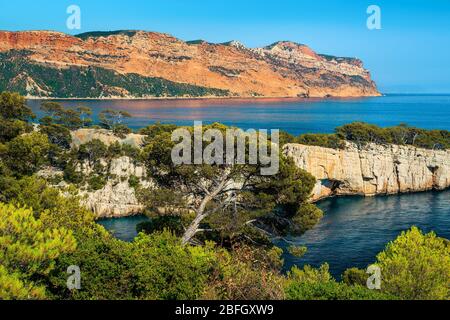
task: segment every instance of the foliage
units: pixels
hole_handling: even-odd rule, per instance
[[[46,135],[38,132],[34,132],[29,134],[18,136],[6,144],[7,149],[5,157],[5,162],[10,169],[17,175],[31,175],[41,168],[48,160],[48,153],[50,149],[50,145]]]
[[[17,93],[7,92],[2,92],[0,95],[0,118],[7,120],[16,120],[27,121],[34,118],[36,116],[32,112],[30,108],[26,105],[26,101],[24,97]]]
[[[343,283],[340,283],[333,281],[328,282],[308,283],[292,283],[286,290],[286,295],[288,300],[395,300],[395,297],[376,290],[369,290],[368,288],[361,286],[349,286]]]
[[[209,275],[216,262],[213,246],[197,247],[181,246],[178,239],[168,232],[150,234],[149,236],[141,234],[133,243],[127,243],[108,237],[91,237],[83,241],[76,252],[62,256],[58,260],[59,266],[78,265],[83,272],[82,289],[70,293],[65,287],[65,279],[62,275],[64,270],[56,270],[52,273],[51,282],[56,289],[53,294],[73,299],[102,299],[179,300],[187,300],[198,299],[205,289]]]
[[[65,109],[60,103],[51,101],[46,101],[41,104],[41,110],[45,112],[47,116],[41,119],[40,122],[45,125],[56,124],[60,125],[70,130],[75,130],[84,127],[90,126],[93,120],[89,117],[92,115],[92,111],[89,107],[80,106],[75,109]]]
[[[107,182],[105,178],[101,176],[97,175],[93,175],[89,177],[87,181],[89,186],[90,191],[95,191],[100,190],[104,188]]]
[[[2,265],[0,263],[0,299],[5,300],[28,300],[32,299],[41,300],[46,299],[45,287],[40,286],[36,286],[32,284],[24,282],[21,278],[20,274],[16,273],[9,273],[7,269]]]
[[[349,268],[344,272],[342,276],[342,280],[345,284],[350,285],[355,285],[366,286],[369,275],[367,274],[365,270],[363,270],[356,268]]]
[[[170,134],[175,130],[177,129],[177,126],[172,124],[162,124],[158,122],[154,124],[146,127],[139,130],[139,134],[144,135],[145,135],[148,142],[149,142],[153,140],[157,137],[163,134],[163,133]]]
[[[58,68],[32,62],[26,57],[30,52],[14,50],[0,54],[0,61],[2,68],[0,75],[0,91],[10,89],[18,92],[23,95],[31,94],[37,96],[44,96],[42,92],[37,90],[31,92],[27,90],[27,83],[23,81],[12,81],[19,74],[26,73],[35,81],[38,86],[47,90],[45,97],[60,98],[100,98],[108,96],[130,97],[192,97],[215,96],[228,96],[232,94],[227,90],[218,89],[174,82],[160,78],[146,77],[136,74],[120,74],[112,70],[98,67],[91,67],[71,66],[67,68]]]
[[[148,206],[149,212],[157,212],[160,207],[173,214],[195,213],[183,237],[183,243],[191,241],[200,232],[205,239],[208,232],[216,240],[223,241],[227,239],[249,238],[247,231],[251,226],[264,232],[278,232],[303,231],[312,226],[311,219],[297,220],[302,224],[296,229],[293,225],[292,218],[303,214],[306,210],[300,210],[302,203],[307,202],[316,180],[304,171],[297,168],[291,159],[279,156],[279,173],[270,177],[261,174],[262,164],[240,165],[236,164],[237,148],[237,140],[233,144],[235,158],[230,162],[222,159],[211,164],[191,165],[175,165],[172,160],[172,151],[175,144],[171,139],[170,127],[155,124],[143,131],[155,136],[147,142],[143,156],[147,169],[158,184],[158,189],[140,190],[140,200]],[[226,126],[218,124],[203,127],[204,130],[212,129],[225,136]],[[269,230],[261,225],[278,228],[284,230]],[[193,128],[183,128],[192,134]],[[250,147],[248,141],[245,145],[247,152]]]
[[[100,162],[100,160],[106,157],[108,151],[108,147],[100,140],[94,139],[84,144],[80,145],[77,153],[78,155],[78,160],[85,161],[92,167]]]
[[[295,267],[289,272],[285,286],[286,298],[290,300],[386,300],[395,299],[395,297],[376,290],[372,290],[360,285],[349,285],[344,282],[342,283],[336,282],[329,272],[329,267],[326,263],[317,269],[307,266],[302,269]]]
[[[313,227],[322,219],[323,215],[323,211],[314,205],[309,203],[304,203],[306,204],[301,205],[296,214],[292,219],[294,223],[291,227],[291,233],[301,234],[305,232]]]
[[[336,135],[334,134],[305,134],[300,136],[294,141],[297,143],[305,145],[310,145],[323,147],[328,148],[332,148],[337,149],[342,148],[343,144],[342,140]]]
[[[183,235],[184,231],[182,227],[182,221],[181,217],[177,216],[162,216],[153,218],[149,221],[138,224],[137,229],[137,233],[143,232],[147,234],[151,234],[157,232],[161,232],[165,230],[168,230],[179,237]]]
[[[32,130],[32,126],[26,122],[25,122],[21,120],[5,120],[0,118],[0,143],[4,143],[9,141],[25,133],[31,132]]]
[[[292,255],[298,258],[300,258],[304,256],[307,252],[307,247],[301,246],[291,246],[288,248],[288,252]]]
[[[320,268],[316,269],[308,265],[301,269],[295,266],[291,270],[288,274],[288,278],[290,282],[309,283],[313,283],[328,282],[333,279],[329,271],[329,265],[325,263]]]
[[[79,106],[76,108],[76,112],[78,113],[81,123],[82,127],[89,127],[92,123],[93,121],[91,117],[93,113],[91,108],[84,106]]]
[[[72,142],[72,138],[69,129],[61,125],[55,124],[51,124],[47,125],[41,125],[40,128],[40,132],[47,135],[49,142],[64,149],[70,149],[70,145]]]
[[[109,109],[105,109],[100,112],[99,117],[100,124],[103,128],[114,131],[112,132],[120,137],[124,137],[132,131],[127,127],[124,124],[125,119],[130,118],[131,114],[125,111]]]
[[[443,130],[427,130],[411,127],[405,124],[400,124],[399,126],[387,128],[383,128],[369,124],[360,122],[356,122],[351,124],[345,125],[336,129],[338,137],[342,139],[354,142],[361,146],[367,143],[387,144],[410,145],[430,149],[446,149],[450,148],[450,132]]]
[[[386,249],[377,256],[377,265],[381,268],[382,276],[382,290],[395,295],[403,299],[433,299],[450,299],[450,245],[448,240],[437,237],[433,232],[424,235],[418,228],[414,227],[408,231],[403,233],[395,240],[387,245]]]
[[[134,175],[132,175],[128,178],[128,182],[130,187],[135,189],[139,188],[140,184],[140,179]]]
[[[1,281],[0,290],[8,298],[26,298],[23,296],[31,293],[30,297],[35,296],[42,298],[43,289],[39,288],[35,288],[33,281],[37,275],[46,276],[55,268],[55,260],[63,253],[73,252],[76,248],[76,242],[71,231],[64,228],[58,228],[50,229],[46,228],[42,221],[34,217],[33,211],[25,208],[18,208],[12,205],[0,204],[0,250],[1,276],[5,282]]]
[[[282,264],[280,258],[282,249],[274,248],[268,251],[264,249],[245,246],[234,247],[231,252],[222,251],[218,253],[220,263],[218,272],[208,287],[203,298],[208,299],[239,300],[279,300],[284,299],[284,291],[283,289],[284,279],[279,272],[279,268]]]
[[[375,125],[362,122],[355,122],[336,128],[336,134],[305,134],[293,139],[291,138],[289,142],[338,149],[344,146],[344,141],[348,141],[356,143],[359,147],[363,147],[367,143],[385,144],[408,145],[429,149],[450,149],[450,132],[445,130],[428,130],[411,127],[406,124],[401,124],[397,126],[384,128]]]
[[[11,202],[16,204],[19,206],[24,206],[33,209],[36,214],[42,212],[46,209],[57,207],[57,199],[59,196],[59,191],[48,187],[46,181],[33,176],[29,177],[24,177],[18,180],[12,177],[1,176],[0,179],[0,201],[5,202]]]

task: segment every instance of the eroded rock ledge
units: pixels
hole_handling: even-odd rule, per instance
[[[369,144],[362,148],[358,148],[356,144],[347,142],[344,149],[334,149],[296,144],[289,144],[284,147],[284,153],[293,158],[297,166],[311,173],[318,180],[313,192],[312,200],[316,201],[330,196],[361,195],[369,196],[435,190],[441,190],[450,187],[450,150],[443,151],[422,149],[410,146],[386,145]],[[102,189],[95,191],[81,190],[82,201],[98,218],[111,217],[123,217],[142,213],[144,207],[137,199],[135,190],[129,183],[131,176],[137,178],[141,186],[147,187],[153,184],[147,173],[145,167],[128,157],[124,156],[103,164],[108,170],[108,176],[113,176]],[[115,142],[141,147],[145,136],[131,133],[122,139],[115,136],[107,130],[89,129],[83,129],[72,132],[73,146],[78,146],[94,139],[98,139],[109,145]],[[40,176],[49,177],[63,174],[50,169],[41,171]],[[93,170],[86,164],[81,164],[79,170],[88,176]]]
[[[285,154],[293,158],[297,166],[309,172],[318,179],[317,183],[313,192],[313,200],[315,201],[326,197],[346,195],[363,195],[368,196],[383,195],[444,189],[450,187],[450,151],[420,149],[412,146],[385,145],[369,144],[361,148],[355,144],[347,142],[344,149],[334,149],[296,144],[289,144],[284,147]]]

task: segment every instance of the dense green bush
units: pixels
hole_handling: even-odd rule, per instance
[[[177,216],[163,216],[159,217],[156,217],[147,222],[140,223],[137,227],[138,233],[143,232],[147,234],[151,234],[155,232],[160,232],[164,230],[168,230],[172,232],[178,236],[182,236],[184,231],[182,223],[181,217]]]
[[[328,282],[310,283],[294,283],[289,285],[286,290],[286,295],[288,300],[389,300],[396,299],[395,297],[376,290],[370,290],[362,286],[351,286],[333,281]]]
[[[290,142],[300,143],[306,145],[312,145],[331,148],[342,148],[344,145],[344,141],[348,141],[356,143],[360,148],[368,143],[406,145],[411,145],[422,148],[431,149],[450,149],[450,132],[445,130],[426,130],[413,127],[403,124],[394,127],[382,128],[371,124],[360,122],[355,122],[336,128],[336,134],[305,134],[301,135]]]
[[[182,246],[177,238],[167,232],[148,235],[141,235],[132,243],[127,243],[108,237],[94,237],[83,239],[75,253],[64,255],[58,259],[58,265],[62,269],[56,270],[52,274],[51,282],[56,296],[73,299],[113,299],[187,300],[200,298],[206,287],[210,273],[216,262],[216,258],[213,248],[209,246],[201,247]],[[70,293],[65,286],[66,279],[64,266],[78,265],[83,273],[83,282],[82,289]]]
[[[358,122],[350,124],[335,129],[339,138],[357,143],[360,147],[366,143],[388,144],[411,145],[423,148],[432,149],[446,149],[450,148],[450,132],[443,130],[427,130],[416,128],[403,124],[395,127],[383,128],[374,125]]]
[[[393,294],[403,299],[435,300],[440,299],[446,300],[450,299],[450,243],[447,239],[439,238],[432,232],[428,234],[423,234],[418,228],[414,227],[411,230],[404,232],[395,240],[387,245],[386,249],[377,256],[377,265],[381,268],[382,280],[382,290],[388,293]]]
[[[311,145],[329,148],[336,148],[334,149],[341,148],[343,145],[343,141],[335,134],[306,134],[299,136],[296,140],[296,142],[302,144],[307,145]]]
[[[44,299],[46,295],[46,288],[43,281],[56,266],[55,260],[63,254],[76,251],[76,242],[71,230],[62,227],[54,228],[47,228],[41,219],[36,218],[32,210],[0,203],[0,299]]]
[[[107,182],[105,178],[101,176],[97,175],[92,175],[94,176],[90,176],[87,181],[89,186],[90,191],[95,191],[100,190],[104,188]]]
[[[345,284],[350,285],[356,285],[365,286],[367,285],[368,275],[365,270],[363,270],[356,268],[350,268],[346,270],[342,276],[342,280]]]
[[[6,153],[4,156],[5,162],[7,165],[16,176],[30,175],[38,171],[42,166],[48,162],[48,155],[50,148],[50,144],[47,135],[38,132],[34,132],[29,134],[18,136],[6,144]]]

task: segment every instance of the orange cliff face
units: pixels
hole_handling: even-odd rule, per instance
[[[235,41],[223,44],[213,44],[201,41],[185,42],[166,34],[138,31],[96,32],[72,36],[57,32],[45,31],[30,31],[28,32],[0,32],[0,64],[6,61],[10,63],[9,78],[5,76],[6,89],[16,86],[34,96],[55,96],[54,90],[46,80],[35,74],[31,74],[25,69],[18,69],[13,65],[19,51],[27,63],[53,69],[64,70],[71,68],[100,68],[114,71],[119,77],[134,74],[147,78],[161,78],[177,84],[187,84],[202,87],[226,90],[230,96],[245,97],[322,97],[329,96],[346,97],[379,95],[375,84],[359,59],[319,55],[306,46],[290,42],[280,42],[264,48],[250,49]],[[129,88],[121,87],[119,81],[113,85],[100,84],[106,89],[100,94],[104,97],[120,94],[129,97],[134,97]],[[154,96],[150,90],[145,96]],[[8,73],[0,69],[0,77],[2,72]]]

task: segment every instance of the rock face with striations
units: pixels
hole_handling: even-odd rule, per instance
[[[16,32],[0,31],[0,90],[16,91],[31,97],[90,98],[181,97],[322,97],[330,96],[347,97],[380,95],[368,71],[364,68],[361,60],[354,58],[344,58],[318,54],[305,45],[284,41],[261,48],[248,48],[236,41],[219,44],[197,41],[186,42],[166,34],[140,31],[93,32],[73,36],[53,31],[36,31]]]
[[[368,196],[414,192],[433,190],[441,190],[450,187],[450,150],[443,151],[422,149],[411,146],[385,145],[369,144],[361,148],[352,143],[346,143],[346,147],[342,150],[296,144],[289,144],[284,147],[285,154],[293,157],[297,166],[309,172],[318,179],[313,194],[313,201],[323,198],[336,195],[363,195]]]
[[[343,149],[334,149],[296,144],[288,144],[284,146],[284,153],[293,158],[296,165],[310,173],[318,180],[312,195],[313,201],[332,196],[357,195],[369,196],[435,190],[441,190],[450,187],[450,150],[430,150],[407,146],[368,144],[360,149],[356,144],[347,142]],[[143,187],[154,186],[152,180],[148,178],[145,167],[128,157],[122,156],[101,164],[108,170],[109,181],[101,190],[79,192],[83,197],[83,203],[99,217],[123,217],[141,213],[144,208],[137,198],[135,190],[129,183],[130,177],[135,176]],[[72,132],[73,145],[78,146],[94,139],[98,139],[109,145],[115,142],[127,143],[139,148],[142,144],[144,136],[135,134],[128,135],[122,139],[115,136],[107,130],[91,129],[82,129]],[[62,175],[62,172],[55,172],[50,169],[40,171],[40,176],[47,177]],[[92,174],[93,170],[87,163],[82,163],[78,169],[86,175]]]
[[[98,218],[113,217],[123,217],[143,213],[144,206],[137,200],[135,189],[130,186],[129,180],[132,176],[137,178],[141,186],[148,187],[152,185],[151,179],[148,179],[146,170],[144,166],[133,161],[130,157],[124,156],[112,159],[108,162],[102,160],[102,165],[108,172],[108,176],[115,178],[110,178],[102,189],[95,191],[83,191],[79,193],[82,197],[82,202],[86,207],[94,212]],[[95,139],[99,140],[108,145],[118,142],[122,144],[127,144],[138,148],[142,146],[145,136],[137,134],[131,133],[120,139],[110,131],[102,129],[80,129],[71,132],[72,140],[72,147],[79,146]],[[86,163],[79,164],[78,170],[88,176],[95,170]]]
[[[145,167],[135,163],[128,157],[125,156],[113,159],[107,164],[110,177],[114,175],[115,179],[108,179],[107,183],[102,189],[95,191],[83,191],[79,193],[82,198],[82,202],[88,209],[93,211],[98,218],[130,216],[143,213],[144,207],[137,199],[135,189],[130,186],[129,179],[132,176],[138,178],[142,187],[150,187],[152,182],[147,179]],[[80,170],[85,174],[89,174],[93,170],[87,166],[83,166]]]

